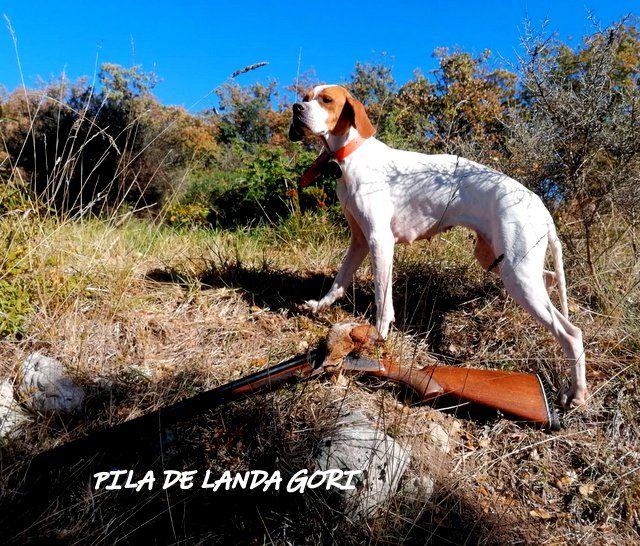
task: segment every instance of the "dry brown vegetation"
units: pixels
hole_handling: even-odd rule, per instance
[[[374,315],[370,265],[364,264],[347,299],[316,318],[299,311],[298,304],[327,290],[348,242],[346,228],[331,204],[331,184],[299,195],[291,187],[314,152],[310,142],[302,150],[286,142],[287,108],[273,106],[275,85],[240,88],[229,83],[218,90],[225,113],[195,116],[159,105],[149,93],[152,74],[106,65],[103,93],[84,85],[52,85],[36,93],[21,89],[0,100],[0,335],[0,379],[15,379],[25,357],[36,349],[59,360],[88,393],[81,413],[61,418],[35,414],[25,431],[0,445],[0,542],[17,544],[240,543],[299,544],[339,543],[446,544],[631,544],[640,541],[640,389],[640,254],[638,250],[639,104],[640,43],[636,27],[626,21],[588,37],[576,48],[530,36],[521,74],[487,68],[487,57],[440,50],[435,82],[420,75],[398,89],[387,67],[358,65],[349,86],[367,105],[383,141],[421,151],[461,153],[501,169],[542,194],[551,208],[563,240],[572,320],[584,330],[590,397],[588,407],[566,412],[562,431],[548,433],[492,416],[470,416],[462,407],[444,412],[413,403],[389,385],[351,378],[322,378],[217,409],[174,428],[154,445],[116,445],[107,459],[77,461],[40,476],[29,467],[38,453],[247,374],[315,346],[333,323],[343,320],[369,321]],[[439,363],[540,372],[560,391],[569,375],[557,343],[504,294],[499,281],[474,264],[470,233],[455,229],[434,240],[396,249],[394,296],[397,322],[384,350],[406,363]],[[331,494],[215,494],[200,490],[139,493],[90,490],[91,472],[107,468],[247,470],[259,468],[287,473],[307,466],[318,444],[345,408],[360,408],[413,453],[410,470],[399,493],[370,521],[351,521]],[[433,450],[432,422],[451,431],[450,451],[445,457]],[[436,476],[435,493],[427,500],[411,483],[422,475]],[[64,129],[72,132],[67,140],[46,140]],[[87,176],[83,163],[100,165]],[[211,226],[237,224],[227,230]]]
[[[420,406],[404,405],[395,390],[366,382],[321,380],[219,409],[177,429],[160,462],[157,451],[126,456],[129,446],[122,446],[122,459],[143,468],[304,469],[316,443],[334,422],[338,405],[362,408],[397,439],[412,446],[414,455],[409,479],[425,472],[438,476],[435,495],[424,503],[411,489],[401,492],[376,519],[363,526],[341,516],[331,498],[306,494],[301,501],[284,495],[218,496],[206,492],[129,494],[88,490],[90,465],[61,469],[48,490],[24,497],[22,479],[29,459],[39,451],[246,374],[315,345],[334,321],[371,318],[372,283],[368,266],[363,269],[348,300],[317,319],[298,313],[297,303],[327,287],[347,240],[345,231],[313,215],[274,227],[249,232],[177,231],[131,219],[117,226],[100,221],[57,223],[50,219],[24,218],[19,225],[32,245],[25,255],[36,282],[34,308],[22,339],[2,341],[2,377],[13,377],[23,357],[36,348],[59,359],[88,390],[85,412],[74,419],[62,421],[37,416],[25,435],[4,447],[2,459],[3,530],[17,542],[34,541],[125,543],[153,537],[156,542],[227,543],[232,536],[243,542],[326,542],[459,543],[631,543],[638,539],[638,452],[637,323],[592,312],[575,295],[582,280],[568,271],[574,320],[586,331],[591,397],[588,410],[566,413],[564,430],[550,434],[498,419],[471,420]],[[499,285],[472,262],[470,237],[461,229],[433,242],[398,249],[396,283],[398,326],[386,348],[407,362],[437,361],[542,372],[559,388],[567,374],[555,342],[503,294]],[[430,447],[429,422],[437,421],[454,431],[450,456],[435,458]]]

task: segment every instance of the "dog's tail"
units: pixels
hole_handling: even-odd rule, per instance
[[[561,311],[565,318],[568,318],[568,306],[566,284],[563,262],[562,249],[554,224],[550,222],[548,234],[548,239],[554,265],[555,274],[560,298]]]

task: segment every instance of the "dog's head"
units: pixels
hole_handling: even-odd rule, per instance
[[[352,96],[345,88],[337,85],[320,85],[305,94],[302,102],[293,105],[293,118],[288,137],[293,141],[298,141],[303,139],[305,129],[317,136],[344,135],[349,131],[350,127],[354,127],[362,137],[368,138],[374,135],[376,131],[368,118],[363,104]]]

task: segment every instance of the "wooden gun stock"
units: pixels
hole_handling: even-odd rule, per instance
[[[459,401],[472,403],[498,410],[515,419],[531,422],[552,430],[558,430],[560,426],[559,418],[550,401],[544,383],[538,375],[526,373],[441,366],[433,366],[420,369],[400,367],[388,359],[376,361],[360,357],[347,356],[344,361],[344,369],[381,377],[406,386],[413,390],[422,401],[432,401],[438,397],[445,396]]]

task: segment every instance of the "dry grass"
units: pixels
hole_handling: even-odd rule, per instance
[[[370,270],[366,264],[347,300],[316,319],[300,313],[296,304],[327,289],[348,239],[344,230],[316,217],[300,217],[276,227],[234,232],[176,231],[135,219],[60,221],[35,215],[1,224],[5,234],[19,227],[24,276],[32,293],[32,309],[21,338],[1,341],[1,377],[13,377],[25,355],[37,349],[59,359],[88,390],[85,414],[63,421],[38,417],[23,437],[4,447],[1,464],[2,533],[16,541],[115,543],[154,540],[159,543],[226,543],[234,535],[234,542],[295,543],[426,543],[634,543],[639,539],[638,370],[638,323],[634,315],[618,314],[614,321],[573,300],[573,317],[585,332],[592,397],[588,410],[568,413],[563,431],[551,435],[499,419],[473,421],[420,406],[403,405],[396,391],[366,382],[321,380],[217,410],[173,431],[176,437],[164,453],[130,457],[129,465],[215,469],[277,468],[286,471],[305,467],[319,439],[332,425],[340,408],[360,408],[380,422],[394,437],[413,448],[412,477],[427,473],[437,476],[434,496],[425,502],[410,488],[404,490],[367,526],[344,518],[331,496],[217,496],[200,492],[132,494],[89,491],[87,468],[51,477],[50,494],[25,495],[22,478],[32,454],[107,425],[117,423],[266,366],[315,345],[333,322],[344,319],[371,319],[373,298]],[[397,249],[395,291],[398,325],[386,348],[407,362],[438,361],[543,372],[558,388],[567,375],[555,342],[503,294],[498,283],[472,263],[470,239],[465,231],[454,231],[433,242]],[[454,432],[452,449],[447,457],[434,455],[429,439],[430,423],[437,421]],[[567,273],[574,286],[585,282]]]

